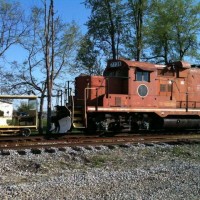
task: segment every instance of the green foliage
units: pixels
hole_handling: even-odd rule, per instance
[[[123,35],[124,35],[123,40],[126,50],[127,57],[132,58],[136,60],[140,60],[144,47],[144,36],[145,38],[144,31],[144,24],[146,23],[145,18],[149,15],[147,14],[148,10],[148,0],[128,0],[124,5],[126,12],[125,21],[126,19],[126,24],[125,29]]]
[[[89,35],[85,35],[82,39],[80,45],[80,47],[77,54],[76,61],[76,69],[80,72],[81,69],[82,73],[88,74],[91,75],[101,75],[103,71],[100,66],[100,62],[98,62],[99,51],[96,48],[95,50],[94,42],[90,39]]]
[[[27,112],[31,109],[34,109],[34,105],[29,104],[25,102],[20,102],[20,104],[17,109],[18,112]]]
[[[87,23],[88,29],[88,33],[93,37],[95,41],[95,45],[105,53],[103,54],[114,59],[116,59],[119,55],[119,48],[121,44],[122,37],[123,15],[124,13],[122,7],[121,0],[96,0],[92,1],[90,0],[86,0],[85,3],[86,7],[91,9],[91,15]]]
[[[192,156],[192,155],[189,148],[185,148],[187,147],[183,148],[182,146],[174,146],[172,149],[171,154],[172,152],[173,156],[184,158],[191,158]]]
[[[91,15],[87,23],[89,36],[93,37],[95,47],[101,50],[108,59],[112,57],[114,59],[120,56],[137,60],[144,59],[159,63],[167,63],[172,60],[182,60],[186,58],[193,58],[200,59],[199,50],[199,40],[198,36],[200,28],[200,2],[193,0],[161,0],[163,1],[155,0],[130,0],[126,1],[116,0],[85,0],[86,9],[87,8],[91,9]]]
[[[98,156],[93,156],[90,161],[92,166],[92,167],[96,167],[99,168],[103,166],[104,166],[108,159],[108,157],[106,156],[100,155],[96,155]]]
[[[150,46],[153,57],[156,57],[156,62],[162,62],[167,63],[171,60],[183,60],[184,57],[189,56],[193,57],[197,51],[198,47],[197,33],[198,33],[200,26],[200,21],[199,17],[200,9],[200,3],[195,3],[194,0],[178,0],[180,1],[172,0],[167,0],[163,1],[152,1],[151,10],[150,16],[146,28],[146,36],[148,45]]]

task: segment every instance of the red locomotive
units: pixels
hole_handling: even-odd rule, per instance
[[[140,129],[144,129],[148,130],[153,129],[174,128],[195,129],[200,127],[200,69],[193,67],[188,63],[179,61],[171,63],[166,66],[149,63],[121,59],[117,60],[112,60],[108,61],[107,66],[104,72],[103,76],[80,76],[75,78],[75,96],[71,98],[72,116],[72,124],[74,128],[85,128],[89,131],[131,131]]]

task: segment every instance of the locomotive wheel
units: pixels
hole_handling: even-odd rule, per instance
[[[139,129],[139,127],[137,123],[136,122],[132,122],[131,125],[131,131],[138,131]]]
[[[94,118],[89,118],[88,121],[88,125],[86,130],[86,134],[93,135],[95,135],[97,130],[97,126]]]
[[[20,130],[22,136],[26,137],[30,136],[31,132],[31,130],[27,128],[24,128]]]

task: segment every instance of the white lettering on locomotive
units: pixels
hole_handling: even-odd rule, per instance
[[[110,63],[110,67],[120,67],[122,65],[121,61],[118,61]]]

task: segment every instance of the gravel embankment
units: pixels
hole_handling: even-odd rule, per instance
[[[0,154],[0,200],[26,200],[30,199],[37,200],[37,199],[54,200],[64,199],[68,200],[87,200],[94,199],[127,200],[125,199],[136,200],[170,200],[174,199],[187,200],[200,200],[200,144],[182,145],[178,146],[164,145],[154,145],[150,146],[140,145],[111,146],[87,147],[83,147],[55,149],[55,153],[48,153],[43,150],[41,154],[34,154],[27,149],[24,156],[15,151],[10,151],[10,155],[7,156]]]

